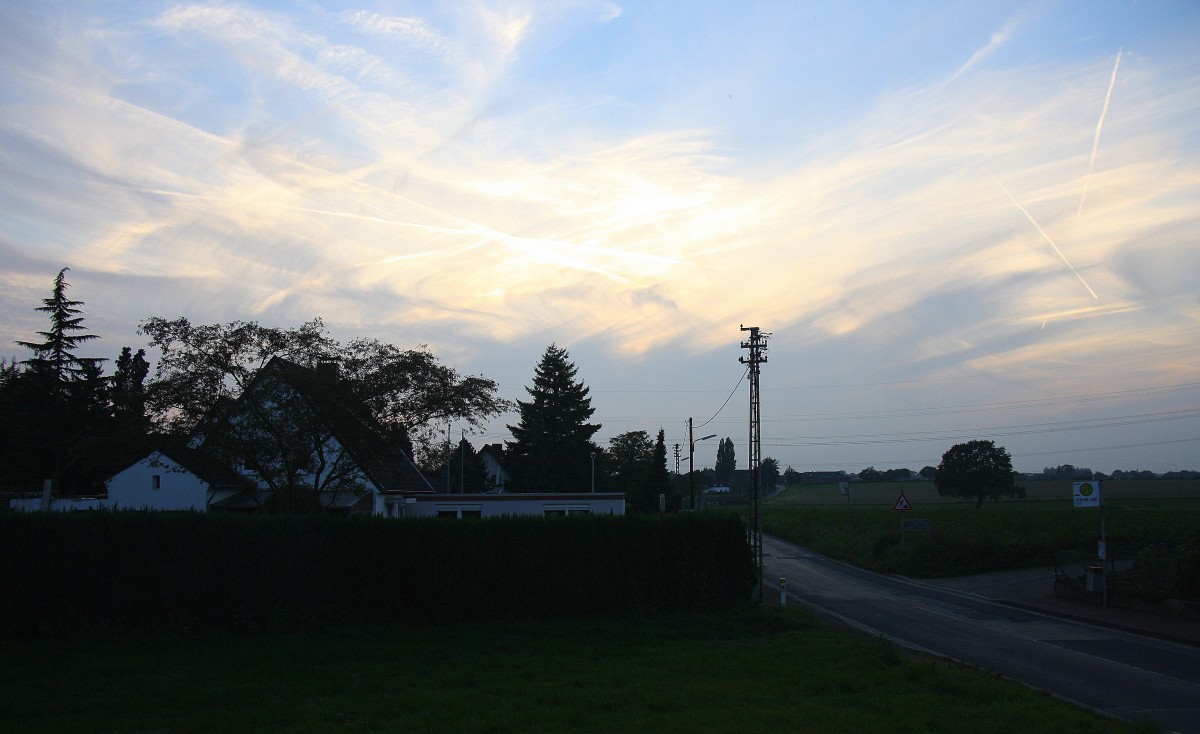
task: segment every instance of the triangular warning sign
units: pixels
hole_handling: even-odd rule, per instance
[[[894,506],[892,511],[908,511],[912,510],[912,507],[905,495],[901,493]]]

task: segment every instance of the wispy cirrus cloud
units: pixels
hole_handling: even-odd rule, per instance
[[[1197,333],[1196,260],[1186,237],[1196,230],[1200,172],[1181,150],[1194,135],[1200,92],[1177,79],[1198,73],[1195,58],[1173,70],[1128,50],[1122,53],[1120,102],[1103,113],[1104,157],[1095,160],[1096,108],[1116,70],[1093,59],[989,64],[1026,26],[1012,18],[945,81],[890,87],[810,140],[782,147],[745,130],[672,118],[683,83],[667,75],[620,105],[609,104],[614,91],[558,87],[552,70],[535,80],[511,78],[512,70],[556,46],[544,34],[570,24],[526,10],[403,15],[349,11],[323,25],[242,4],[177,5],[121,34],[55,35],[45,28],[17,24],[29,47],[55,49],[45,65],[0,53],[6,80],[0,124],[0,184],[12,248],[133,283],[138,295],[111,306],[130,325],[151,314],[187,313],[199,322],[247,317],[295,324],[319,314],[348,332],[401,331],[437,345],[516,343],[543,337],[595,340],[619,355],[650,355],[667,348],[698,354],[729,342],[728,327],[751,319],[814,350],[829,349],[921,376],[1053,361],[1066,352],[1082,359],[1139,338],[1172,345]],[[164,39],[213,60],[223,73],[155,54]],[[591,5],[578,37],[626,18]],[[48,278],[37,271],[5,307],[25,308]],[[606,113],[618,107],[633,116],[612,127]],[[582,54],[573,46],[557,63],[576,63]],[[118,44],[126,48],[121,63],[105,64]],[[1030,218],[1070,260],[1055,255]],[[723,87],[712,95],[723,104],[736,98]],[[1086,186],[1088,207],[1079,217],[1079,192]],[[1179,365],[1144,366],[1163,375]]]

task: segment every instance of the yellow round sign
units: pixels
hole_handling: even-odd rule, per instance
[[[1085,497],[1089,497],[1093,491],[1093,486],[1089,483],[1081,483],[1079,487],[1079,494]]]

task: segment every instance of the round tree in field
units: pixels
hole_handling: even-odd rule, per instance
[[[1007,450],[988,440],[972,440],[952,447],[944,454],[935,474],[935,484],[939,495],[975,499],[977,508],[982,506],[985,499],[999,499],[1002,495],[1023,496],[1023,489],[1015,485],[1010,455]]]

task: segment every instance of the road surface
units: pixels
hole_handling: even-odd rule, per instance
[[[883,636],[903,646],[956,660],[1005,676],[1073,702],[1122,719],[1153,721],[1169,733],[1200,734],[1200,648],[1026,611],[974,595],[958,593],[896,577],[875,574],[827,558],[772,537],[763,536],[765,594],[779,594],[770,588],[784,577],[790,604],[798,600],[822,616],[833,618],[873,636]]]

